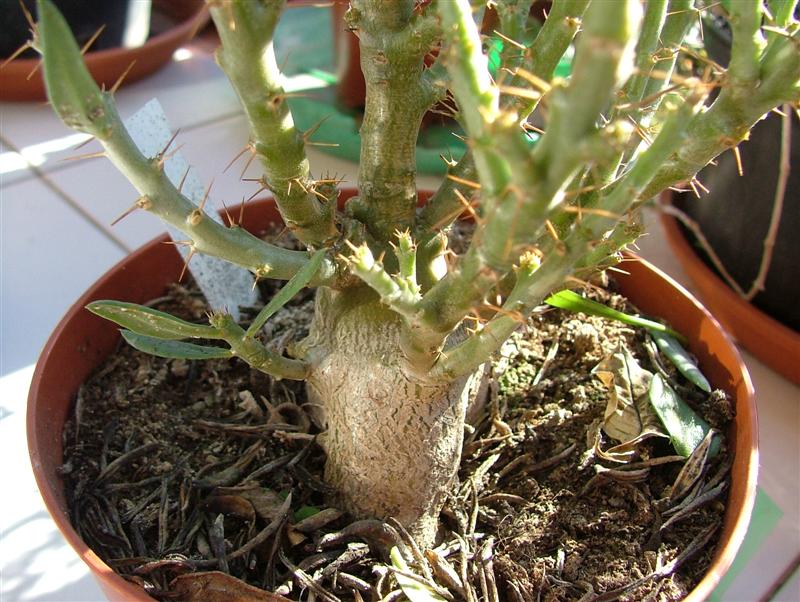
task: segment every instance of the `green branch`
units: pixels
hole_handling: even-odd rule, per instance
[[[311,367],[303,361],[285,357],[268,349],[257,340],[246,333],[244,329],[237,324],[229,314],[216,314],[211,317],[211,325],[219,330],[223,339],[229,345],[234,356],[240,358],[252,367],[275,377],[296,380],[305,380],[309,373]]]
[[[766,44],[761,31],[761,26],[763,15],[762,3],[760,0],[755,2],[731,2],[729,20],[733,34],[734,43],[732,44],[730,62],[728,68],[728,76],[733,86],[754,86],[760,78],[760,56]]]
[[[438,25],[430,15],[413,15],[413,0],[399,0],[388,3],[375,0],[358,0],[353,2],[347,17],[350,25],[359,31],[361,62],[367,89],[364,118],[360,129],[361,139],[359,179],[359,196],[349,200],[348,209],[352,216],[364,223],[372,236],[378,241],[387,242],[397,228],[403,230],[413,226],[417,203],[416,182],[416,144],[423,115],[440,92],[439,87],[423,76],[423,60],[438,35]]]
[[[663,163],[643,194],[648,198],[667,188],[690,179],[701,169],[721,153],[736,146],[745,139],[753,125],[776,106],[786,103],[796,103],[800,101],[800,40],[798,31],[791,35],[787,34],[786,41],[777,51],[765,54],[758,68],[760,75],[758,81],[753,82],[748,79],[752,70],[751,60],[744,58],[749,54],[757,58],[760,53],[760,46],[752,41],[758,37],[749,28],[741,24],[734,31],[732,54],[740,57],[736,63],[732,61],[728,71],[729,81],[711,107],[693,119],[685,142],[676,153]]]
[[[413,319],[417,310],[417,305],[420,299],[419,288],[414,280],[405,275],[392,276],[386,271],[382,262],[375,259],[367,244],[352,248],[352,255],[347,258],[351,271],[378,294],[382,302],[395,312],[408,319]],[[409,267],[406,263],[406,272]]]
[[[532,310],[577,267],[586,264],[585,258],[592,255],[593,250],[606,232],[613,231],[618,220],[613,214],[624,214],[643,197],[643,193],[663,162],[685,143],[692,117],[699,109],[703,96],[697,93],[678,106],[667,107],[668,115],[660,132],[651,145],[641,153],[629,171],[599,204],[604,214],[592,213],[575,222],[569,235],[562,240],[545,248],[545,259],[540,264],[538,258],[531,254],[523,256],[516,274],[516,284],[503,306],[503,310],[494,317],[480,330],[447,353],[434,368],[434,373],[455,377],[467,373],[488,358]]]
[[[667,16],[660,34],[661,47],[654,53],[652,66],[648,73],[647,81],[638,99],[633,97],[629,100],[634,102],[653,97],[654,100],[642,115],[645,116],[654,112],[661,100],[659,92],[672,84],[671,80],[677,60],[680,48],[691,24],[696,20],[698,12],[694,7],[694,0],[670,0],[668,7]]]
[[[554,92],[551,107],[551,124],[531,157],[515,121],[497,107],[496,96],[489,92],[479,93],[483,86],[493,86],[478,72],[485,61],[474,64],[466,60],[474,51],[477,35],[466,2],[449,3],[440,7],[445,34],[451,36],[450,69],[456,97],[465,112],[471,109],[472,117],[467,122],[480,178],[483,216],[469,249],[452,271],[424,295],[417,318],[419,346],[430,347],[442,343],[449,332],[495,287],[527,245],[535,243],[544,228],[547,215],[562,202],[564,188],[581,165],[598,157],[597,144],[602,135],[597,130],[597,121],[631,68],[633,43],[638,26],[638,1],[590,4],[576,58],[574,73],[569,85]],[[478,162],[483,152],[490,161]],[[479,145],[483,136],[485,149]]]
[[[655,61],[656,53],[662,43],[661,38],[661,33],[667,18],[668,6],[668,0],[649,0],[646,5],[642,26],[642,30],[636,48],[636,58],[635,63],[636,71],[625,86],[625,91],[629,102],[637,102],[641,100],[645,88],[647,84]]]
[[[546,20],[533,43],[526,53],[530,58],[525,61],[522,66],[535,77],[545,82],[550,82],[556,67],[576,35],[580,27],[582,17],[590,0],[555,0]],[[527,119],[539,103],[539,99],[534,100],[518,99],[516,104],[521,119]],[[524,78],[516,77],[511,85],[519,85],[525,82]]]
[[[265,169],[265,184],[274,194],[278,208],[288,228],[304,243],[318,247],[330,243],[338,234],[334,223],[335,199],[319,199],[315,193],[316,184],[311,177],[303,136],[295,127],[281,82],[281,74],[277,65],[273,45],[273,34],[285,0],[258,2],[247,0],[236,0],[227,2],[210,2],[210,11],[222,43],[216,54],[217,61],[230,80],[240,99],[250,126],[252,147]]]

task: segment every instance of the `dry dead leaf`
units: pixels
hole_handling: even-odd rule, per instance
[[[609,390],[609,397],[602,426],[603,433],[621,443],[607,450],[601,450],[598,439],[594,450],[600,458],[616,462],[627,462],[635,457],[637,445],[647,438],[655,436],[669,437],[650,404],[648,394],[653,374],[642,368],[624,344],[620,343],[616,351],[605,357],[592,371]]]
[[[251,503],[257,515],[264,520],[268,522],[273,520],[280,514],[284,499],[278,494],[266,488],[257,488],[243,491],[239,494],[244,498]]]
[[[219,571],[210,571],[182,575],[174,579],[170,585],[170,592],[175,594],[176,598],[170,598],[180,602],[292,602],[287,598],[250,585],[234,577]]]

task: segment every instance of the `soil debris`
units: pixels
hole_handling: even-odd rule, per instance
[[[420,551],[398,523],[354,519],[326,504],[322,451],[315,442],[317,432],[307,413],[303,384],[274,380],[236,360],[182,361],[146,356],[123,344],[82,387],[64,434],[65,463],[62,470],[73,524],[84,539],[114,569],[158,599],[167,601],[400,600],[414,582],[433,599],[497,602],[640,600],[678,601],[698,582],[711,560],[724,509],[730,459],[722,434],[733,413],[724,392],[699,392],[662,356],[643,330],[599,318],[542,308],[506,342],[493,364],[488,413],[466,433],[461,470],[442,516],[440,546]],[[640,437],[625,450],[625,459],[603,453],[616,443],[601,426],[611,393],[592,368],[624,347],[647,373],[663,375],[722,440],[717,455],[709,453],[711,436],[687,459],[677,455],[665,437]],[[269,321],[261,336],[281,348],[306,333],[313,301],[303,292]],[[202,322],[206,306],[192,286],[177,286],[152,305],[187,320]],[[630,309],[619,295],[593,289],[590,296],[619,310]],[[628,406],[642,401],[638,390]]]

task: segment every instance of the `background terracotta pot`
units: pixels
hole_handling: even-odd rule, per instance
[[[189,40],[209,20],[209,14],[203,0],[153,0],[152,13],[163,21],[169,20],[175,25],[153,35],[141,46],[134,48],[119,47],[87,52],[85,58],[89,71],[97,82],[110,88],[135,60],[122,85],[134,82],[152,73],[170,60],[174,51]],[[41,69],[30,75],[40,62],[38,58],[13,59],[0,70],[0,101],[19,101],[46,100],[46,94]]]
[[[674,255],[698,290],[700,296],[713,314],[737,340],[744,347],[770,367],[794,383],[800,385],[800,333],[778,321],[738,295],[702,260],[687,239],[676,218],[661,212],[661,223]]]
[[[178,278],[183,264],[173,246],[163,244],[166,236],[151,242],[129,256],[109,271],[76,302],[61,321],[45,346],[35,370],[27,405],[27,430],[29,451],[36,480],[48,509],[65,538],[87,564],[110,600],[131,601],[152,600],[142,590],[114,573],[80,538],[69,521],[62,479],[58,473],[62,460],[62,430],[80,385],[114,349],[119,340],[117,326],[86,311],[83,306],[96,299],[114,299],[142,303],[162,295],[167,286]],[[735,452],[728,506],[723,526],[722,540],[712,565],[704,579],[687,599],[693,602],[700,602],[710,593],[730,566],[746,532],[754,501],[758,465],[757,426],[753,391],[749,376],[733,344],[718,324],[686,290],[648,263],[631,255],[623,266],[629,275],[618,275],[621,291],[648,314],[661,316],[686,335],[705,372],[715,386],[725,389],[734,399],[737,415],[727,436]],[[243,226],[256,234],[281,220],[272,201],[259,201],[248,206]],[[353,195],[348,190],[342,197]]]

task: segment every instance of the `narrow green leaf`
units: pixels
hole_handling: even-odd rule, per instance
[[[690,407],[677,394],[660,374],[656,374],[650,382],[649,398],[652,405],[670,436],[672,444],[678,454],[688,458],[705,437],[710,430],[710,426]],[[710,451],[711,457],[717,453],[719,446],[719,440],[715,438]]]
[[[216,339],[222,336],[219,330],[211,326],[195,324],[182,320],[160,311],[140,305],[126,302],[102,300],[90,303],[86,308],[97,315],[114,322],[128,330],[138,334],[161,339],[177,340],[189,338],[199,338]]]
[[[685,337],[674,330],[660,323],[636,316],[617,311],[602,304],[585,298],[571,290],[563,290],[547,298],[544,302],[554,307],[601,317],[622,322],[630,325],[644,328],[652,332],[666,333],[679,340],[685,342]]]
[[[326,249],[319,249],[311,258],[282,288],[258,314],[251,325],[246,332],[246,336],[253,337],[263,326],[269,318],[273,315],[310,282],[318,270],[325,255]]]
[[[165,340],[143,335],[127,330],[121,330],[122,336],[131,346],[140,351],[161,357],[178,359],[202,360],[228,358],[233,357],[233,352],[229,349],[214,347],[207,347],[195,344],[169,340]]]
[[[412,602],[446,602],[444,598],[433,589],[420,582],[399,573],[395,573],[395,577],[403,592],[408,599]],[[408,566],[397,546],[391,548],[390,553],[390,557],[392,564],[396,569],[405,573],[412,572]]]
[[[658,347],[676,367],[680,373],[702,390],[709,393],[711,392],[711,385],[699,369],[690,355],[677,340],[667,334],[651,331],[651,335]]]

